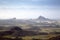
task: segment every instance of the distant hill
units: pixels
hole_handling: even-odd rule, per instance
[[[40,16],[36,19],[43,21],[49,21],[51,20],[42,16]]]

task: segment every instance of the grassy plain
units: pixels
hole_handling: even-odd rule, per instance
[[[47,32],[49,34],[47,35],[40,35],[30,36],[18,37],[19,38],[23,38],[21,39],[27,40],[38,39],[48,40],[50,38],[55,37],[60,35],[60,34],[50,34],[50,32],[60,32],[60,28],[39,28],[41,29],[40,32]],[[10,35],[1,36],[4,38],[9,38],[13,39],[17,38]]]

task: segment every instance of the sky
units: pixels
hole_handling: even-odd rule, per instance
[[[31,19],[32,17],[32,19],[36,18],[40,16],[43,16],[47,18],[54,19],[60,19],[60,0],[0,0],[0,19],[7,19],[16,17],[18,19]]]

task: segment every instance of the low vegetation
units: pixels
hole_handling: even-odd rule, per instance
[[[0,30],[0,40],[56,40],[54,39],[59,40],[60,38],[60,30],[59,32],[60,28],[40,28],[40,31],[31,31],[23,30],[19,27],[16,26],[12,28],[11,29],[6,31],[4,30],[5,31]]]

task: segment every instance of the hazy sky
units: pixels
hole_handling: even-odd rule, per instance
[[[47,18],[56,19],[54,18],[59,19],[60,19],[60,0],[0,0],[0,19],[4,19],[11,18],[15,17],[19,19],[25,19],[26,18],[27,19],[32,18],[36,18],[41,15],[42,16],[46,17]]]

